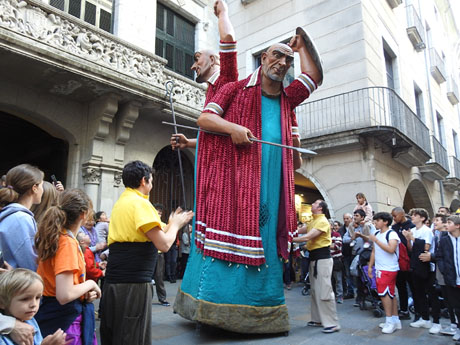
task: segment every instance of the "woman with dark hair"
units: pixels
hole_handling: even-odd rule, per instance
[[[6,187],[0,189],[0,248],[3,253],[4,259],[14,268],[27,268],[36,272],[37,266],[36,260],[37,256],[34,249],[34,237],[37,230],[36,222],[34,218],[34,214],[30,211],[32,205],[40,203],[43,195],[43,179],[44,175],[41,170],[28,164],[21,164],[9,170],[6,176]]]

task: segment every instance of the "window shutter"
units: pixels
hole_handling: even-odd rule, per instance
[[[166,44],[166,48],[165,57],[168,61],[167,66],[168,67],[172,69],[174,68],[174,48],[171,44],[167,43]]]
[[[64,11],[65,1],[63,0],[50,0],[50,5],[62,11]]]
[[[87,1],[85,3],[85,14],[84,18],[85,22],[95,25],[96,21],[96,6],[93,4]]]
[[[81,0],[69,0],[69,14],[70,14],[78,18],[80,18],[81,14]]]
[[[164,23],[165,21],[164,16],[165,8],[160,4],[158,4],[157,7],[157,11],[156,24],[157,28],[163,31],[165,30],[164,27]]]
[[[99,26],[102,30],[104,30],[108,32],[111,32],[111,13],[106,11],[102,9],[100,9],[100,13]]]
[[[155,43],[155,54],[161,57],[165,56],[164,55],[163,51],[164,47],[163,40],[157,37]]]
[[[193,80],[193,73],[190,69],[193,63],[195,31],[194,25],[171,10],[158,3],[157,10],[157,17],[155,45],[155,53],[159,56],[163,57],[168,60],[166,67]]]

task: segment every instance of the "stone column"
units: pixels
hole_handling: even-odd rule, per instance
[[[157,1],[147,0],[114,0],[113,5],[114,27],[114,35],[134,45],[153,53],[155,53],[156,19],[156,15]]]
[[[101,180],[101,169],[90,165],[85,165],[82,170],[82,175],[84,186],[85,191],[91,199],[93,203],[93,209],[97,209],[99,205],[99,195],[98,191]]]

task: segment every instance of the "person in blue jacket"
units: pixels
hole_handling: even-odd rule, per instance
[[[21,164],[9,170],[6,176],[6,187],[0,188],[0,250],[2,251],[3,257],[13,268],[26,268],[36,272],[37,266],[37,255],[34,248],[34,238],[37,231],[37,225],[33,214],[30,210],[33,204],[40,204],[43,193],[43,179],[44,175],[41,170],[28,164]]]

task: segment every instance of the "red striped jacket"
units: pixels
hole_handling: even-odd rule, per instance
[[[230,137],[206,136],[200,134],[196,175],[196,208],[195,239],[197,247],[203,250],[203,255],[232,262],[257,266],[266,263],[259,228],[260,179],[261,169],[261,147],[257,144],[241,147],[233,145]],[[261,138],[261,77],[260,68],[244,80],[227,84],[219,91],[205,107],[204,112],[220,115],[229,121],[245,126],[257,137]],[[291,150],[282,149],[282,188],[278,218],[277,241],[278,254],[287,260],[289,253],[290,236],[296,229],[296,218],[294,200],[294,181],[293,154]],[[302,74],[281,93],[281,114],[282,144],[292,145],[293,127],[297,127],[294,110],[317,86],[307,74]]]

